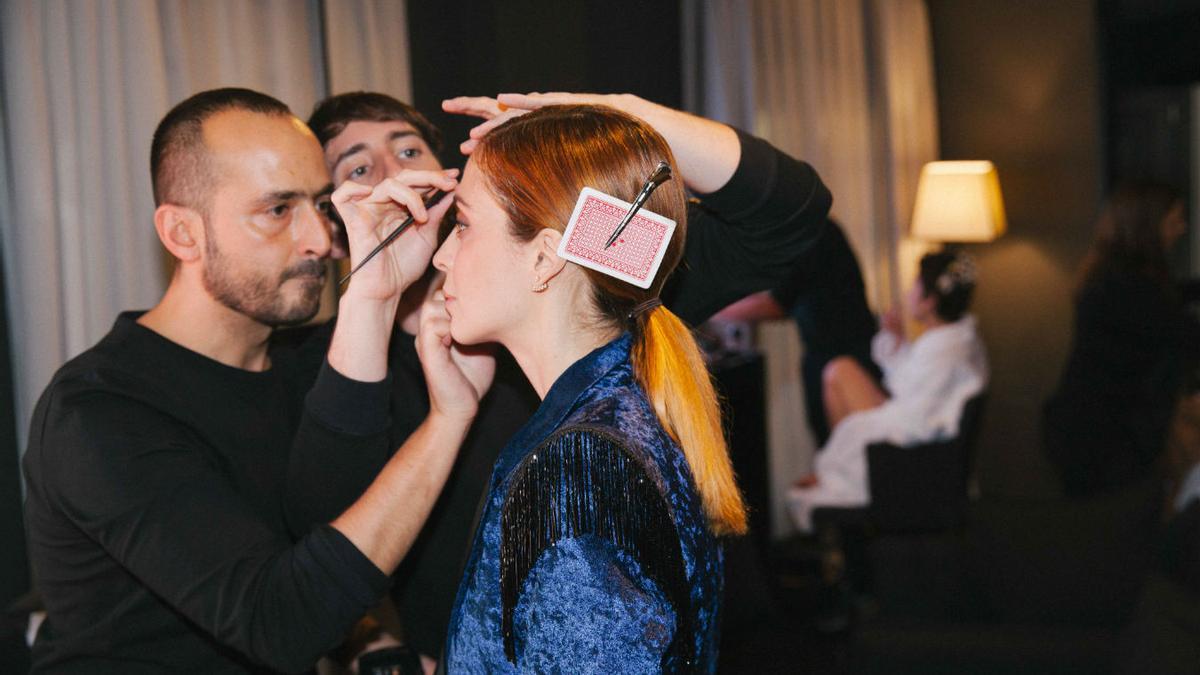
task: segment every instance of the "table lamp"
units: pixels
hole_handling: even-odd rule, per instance
[[[992,241],[1006,230],[1006,219],[997,172],[991,161],[936,161],[927,163],[920,174],[910,230],[912,237],[928,241],[959,243]]]

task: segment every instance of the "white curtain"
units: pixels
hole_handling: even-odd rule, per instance
[[[324,15],[317,0],[5,0],[0,3],[0,72],[2,91],[4,190],[0,221],[13,356],[19,443],[23,451],[33,405],[57,367],[104,336],[120,310],[152,307],[166,286],[168,263],[153,231],[148,159],[152,133],[159,119],[176,103],[197,91],[222,86],[242,86],[266,92],[286,102],[300,118],[306,118],[315,102],[328,93],[326,73],[349,88],[378,89],[407,99],[410,93],[404,3],[379,0],[327,0]],[[324,48],[324,26],[337,49]]]
[[[931,45],[925,0],[684,0],[685,26],[699,34],[685,37],[685,93],[691,110],[750,130],[816,167],[834,194],[832,215],[841,223],[858,256],[871,305],[882,310],[898,301],[920,248],[905,238],[920,167],[938,157],[937,126]],[[774,533],[778,537],[790,530],[782,495],[791,481],[808,470],[815,447],[807,430],[796,426],[804,418],[794,328],[790,321],[778,326],[762,326],[757,335],[768,364],[768,433]]]
[[[324,2],[324,24],[330,94],[336,94],[360,90],[367,90],[385,93],[403,101],[411,101],[411,74],[407,23],[404,0],[338,0]]]

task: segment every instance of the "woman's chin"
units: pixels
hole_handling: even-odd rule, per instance
[[[479,344],[483,341],[462,322],[457,322],[451,317],[450,324],[450,335],[453,341],[458,344],[467,346]]]

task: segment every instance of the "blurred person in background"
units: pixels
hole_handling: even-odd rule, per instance
[[[901,315],[893,310],[885,314],[872,344],[872,355],[884,374],[878,381],[852,357],[837,357],[825,369],[824,396],[831,437],[816,459],[815,473],[798,481],[788,494],[790,512],[799,529],[812,530],[811,511],[820,506],[856,507],[870,504],[866,465],[866,445],[883,440],[902,446],[956,437],[965,403],[984,389],[989,376],[985,348],[977,332],[975,318],[966,313],[977,281],[973,260],[962,252],[929,253],[921,259],[919,273],[906,298],[906,310],[924,331],[913,341],[905,339]]]
[[[1200,328],[1184,309],[1168,268],[1168,254],[1187,229],[1182,196],[1169,186],[1153,183],[1126,183],[1113,192],[1101,212],[1093,245],[1081,267],[1076,297],[1073,344],[1058,385],[1043,411],[1044,448],[1068,496],[1086,496],[1126,486],[1147,475],[1159,462],[1165,448],[1168,429],[1183,380],[1200,351]]]

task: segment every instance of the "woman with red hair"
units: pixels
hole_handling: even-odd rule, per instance
[[[452,617],[445,664],[449,672],[573,671],[623,672],[715,670],[722,562],[717,536],[745,532],[746,515],[723,437],[717,400],[700,352],[687,327],[657,300],[664,282],[681,257],[686,230],[685,190],[673,179],[652,192],[643,209],[678,222],[656,276],[645,289],[561,258],[557,250],[579,195],[586,186],[631,203],[660,160],[674,163],[668,144],[645,122],[603,106],[550,106],[511,120],[490,132],[475,149],[456,194],[459,222],[433,261],[446,275],[444,288],[424,310],[423,330],[448,331],[448,339],[465,346],[495,341],[509,349],[543,401],[537,413],[499,455]]]

